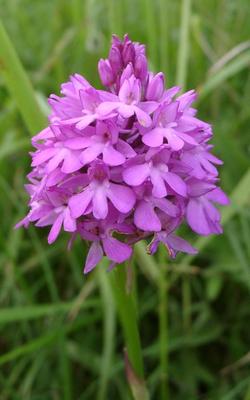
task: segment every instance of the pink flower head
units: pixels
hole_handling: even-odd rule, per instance
[[[101,59],[98,64],[98,71],[105,90],[94,89],[85,78],[77,74],[70,77],[70,81],[61,86],[61,96],[51,95],[49,99],[51,110],[48,127],[33,137],[32,170],[28,176],[29,184],[25,186],[30,198],[28,215],[16,225],[27,227],[32,221],[37,227],[50,226],[48,243],[55,242],[62,229],[70,234],[73,240],[77,235],[91,243],[83,273],[91,271],[106,255],[111,262],[111,267],[132,257],[133,243],[146,238],[152,239],[147,251],[154,254],[160,242],[165,245],[170,256],[174,258],[178,250],[193,254],[197,251],[189,244],[175,234],[176,229],[185,221],[198,235],[221,234],[220,213],[213,203],[228,204],[228,199],[218,186],[218,172],[216,166],[223,163],[211,153],[212,145],[208,143],[212,136],[211,125],[198,119],[192,106],[197,94],[192,90],[178,96],[179,87],[165,89],[165,78],[162,72],[155,74],[149,71],[144,45],[132,42],[126,34],[122,41],[114,35],[108,59]]]

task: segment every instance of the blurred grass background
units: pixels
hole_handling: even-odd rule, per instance
[[[164,340],[169,339],[169,375],[171,400],[250,400],[250,336],[249,331],[250,309],[250,176],[249,168],[250,138],[249,120],[250,116],[250,6],[248,0],[185,0],[181,1],[153,0],[0,0],[0,16],[35,90],[40,107],[47,113],[46,97],[52,92],[59,93],[59,85],[75,72],[83,74],[94,84],[100,87],[96,65],[99,57],[106,57],[112,32],[121,35],[128,32],[132,39],[146,44],[152,70],[166,72],[168,86],[179,82],[186,89],[197,88],[200,93],[199,116],[213,123],[215,152],[225,163],[221,170],[222,187],[229,193],[233,193],[231,206],[223,211],[225,233],[221,236],[197,241],[201,250],[197,258],[178,256],[175,262],[170,262],[164,250],[152,260],[137,248],[134,262],[137,276],[138,310],[146,373],[152,399],[165,399],[159,389],[166,362]],[[19,112],[18,95],[19,81],[6,72],[4,59],[0,58],[0,203],[1,211],[0,240],[0,400],[130,399],[124,375],[122,355],[123,338],[117,320],[108,280],[103,264],[87,277],[82,276],[82,267],[87,248],[79,240],[70,253],[66,251],[67,238],[66,234],[50,247],[46,243],[46,230],[33,229],[13,231],[13,226],[25,214],[27,198],[23,188],[30,161],[28,153],[31,149],[28,129]],[[184,229],[182,234],[195,244],[196,237]],[[167,307],[169,312],[168,331],[165,319]],[[40,123],[32,120],[28,128]]]

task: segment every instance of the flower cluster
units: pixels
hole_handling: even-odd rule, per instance
[[[28,174],[29,183],[26,188],[30,196],[30,212],[18,225],[26,226],[33,221],[37,227],[51,226],[48,238],[50,244],[56,240],[61,230],[71,233],[73,240],[77,234],[91,243],[85,266],[84,273],[91,271],[105,255],[111,260],[111,266],[131,258],[133,243],[146,238],[152,239],[147,249],[152,255],[162,241],[165,245],[173,258],[178,250],[193,254],[196,250],[173,232],[185,221],[199,235],[221,234],[220,215],[213,203],[227,204],[228,199],[218,186],[218,173],[215,166],[223,163],[211,153],[212,145],[208,143],[212,136],[211,126],[196,117],[196,111],[192,106],[197,94],[192,90],[178,96],[179,87],[165,88],[165,81],[163,72],[154,74],[148,70],[144,45],[132,42],[126,34],[122,41],[114,35],[108,59],[99,61],[98,67],[100,78],[106,90],[97,90],[85,79],[77,74],[70,77],[70,81],[61,86],[61,97],[52,94],[49,99],[51,110],[49,125],[31,140],[36,150],[32,153],[32,171]]]

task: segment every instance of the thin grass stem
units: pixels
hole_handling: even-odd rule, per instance
[[[160,65],[162,72],[164,72],[168,77],[169,61],[169,53],[168,51],[169,47],[168,26],[168,15],[169,15],[168,11],[169,1],[167,0],[159,0],[159,6],[160,28],[160,34],[159,38],[160,42]]]
[[[179,39],[179,43],[177,59],[177,63],[176,82],[177,85],[181,86],[183,91],[185,90],[187,76],[188,64],[189,42],[190,15],[191,13],[191,0],[182,0],[181,13],[180,34]]]
[[[40,130],[46,125],[46,120],[38,104],[37,99],[29,79],[21,63],[9,37],[1,21],[0,22],[0,71],[4,76],[6,84],[17,105],[28,128],[31,135]]]

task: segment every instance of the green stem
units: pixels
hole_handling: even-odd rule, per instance
[[[135,305],[134,300],[132,296],[132,291],[128,292],[126,288],[126,266],[121,266],[123,267],[118,268],[111,272],[110,271],[110,276],[112,288],[117,310],[123,330],[126,345],[129,359],[135,371],[141,379],[144,375],[143,368],[143,364],[141,347],[139,333],[137,323],[137,318]]]
[[[103,352],[101,364],[100,375],[100,379],[99,390],[97,396],[97,400],[103,400],[107,398],[107,392],[110,375],[111,367],[112,369],[114,347],[115,337],[115,328],[116,324],[115,315],[115,309],[109,280],[105,268],[98,268],[98,278],[100,289],[102,302],[103,312],[103,325],[104,323],[103,332]]]
[[[183,327],[185,332],[188,333],[190,329],[191,325],[191,301],[192,303],[191,296],[190,277],[185,274],[182,279],[182,302],[183,322]]]
[[[127,287],[127,268],[124,266],[120,266],[109,273],[114,299],[120,321],[123,331],[126,349],[128,355],[129,363],[131,364],[132,370],[130,376],[133,376],[129,382],[135,400],[144,400],[148,399],[148,394],[144,382],[144,374],[142,352],[139,333],[135,301],[133,295],[133,290],[129,290]]]
[[[158,287],[159,289],[159,338],[160,360],[160,368],[161,390],[161,400],[169,400],[168,373],[168,280],[168,273],[165,264],[160,265],[160,271]]]

